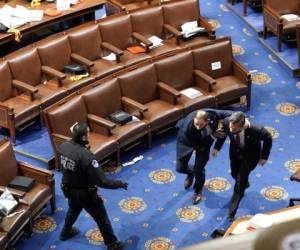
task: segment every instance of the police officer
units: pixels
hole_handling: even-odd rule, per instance
[[[73,226],[83,208],[91,215],[96,222],[103,237],[108,250],[119,250],[124,248],[124,243],[118,240],[114,233],[105,208],[102,199],[98,196],[96,186],[111,189],[115,189],[122,188],[126,190],[128,185],[127,183],[117,180],[111,180],[106,178],[104,173],[94,155],[89,149],[88,137],[89,133],[89,127],[84,123],[75,123],[71,128],[72,136],[71,140],[63,143],[60,147],[60,166],[63,174],[62,181],[62,189],[65,196],[68,200],[69,208],[65,219],[65,223],[60,235],[60,240],[66,240],[74,236],[79,233],[79,230]]]
[[[210,149],[215,137],[222,136],[218,130],[218,125],[220,121],[226,117],[231,115],[233,111],[208,109],[205,109],[192,112],[183,119],[178,122],[176,126],[179,128],[177,139],[177,145],[176,149],[177,153],[176,167],[176,171],[187,175],[186,179],[184,183],[184,188],[187,189],[193,184],[193,180],[195,176],[194,193],[192,200],[192,204],[197,204],[200,202],[202,195],[202,190],[205,180],[205,166],[209,158]],[[188,163],[192,155],[194,149],[196,153],[194,166],[193,168],[188,165]]]

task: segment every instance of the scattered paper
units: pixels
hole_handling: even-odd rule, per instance
[[[192,22],[187,22],[182,25],[181,24],[181,28],[182,32],[181,32],[184,38],[187,38],[192,36],[196,34],[205,30],[205,28],[203,27],[198,27],[198,25],[197,21],[190,21]]]
[[[191,99],[193,99],[203,95],[200,91],[193,88],[189,88],[182,90],[180,93],[186,96]]]
[[[112,53],[110,53],[110,54],[104,57],[101,58],[109,61],[116,61],[116,54]]]
[[[44,11],[42,10],[29,10],[29,14],[31,22],[32,21],[41,21],[43,19]]]
[[[56,6],[57,10],[63,10],[61,11],[65,10],[69,10],[70,9],[71,1],[69,0],[56,0]]]
[[[3,18],[8,18],[12,16],[14,11],[14,8],[10,7],[12,6],[6,5],[4,7],[0,9],[0,19]]]
[[[141,160],[144,158],[143,155],[139,155],[138,157],[133,158],[133,160],[122,164],[123,167],[127,166],[132,165]]]
[[[23,6],[19,5],[17,5],[15,9],[7,5],[4,6],[4,7],[0,9],[0,22],[4,25],[9,28],[17,28],[29,22],[34,21],[41,21],[44,13],[43,10],[30,10]]]
[[[298,15],[294,14],[284,14],[286,15],[282,15],[281,17],[286,20],[289,21],[291,21],[300,20],[300,17]]]
[[[14,8],[13,16],[19,18],[26,20],[26,22],[29,22],[30,20],[29,14],[29,10],[25,7],[20,5],[17,5],[15,9]]]
[[[128,121],[128,124],[131,123],[137,122],[141,120],[137,117],[133,115],[132,114],[132,119],[129,123]]]
[[[163,45],[162,41],[163,41],[162,39],[156,36],[152,36],[147,39],[151,42],[152,42],[153,45],[148,48],[153,49],[155,48]],[[145,44],[143,43],[140,44],[145,47]]]
[[[132,121],[140,121],[140,119],[138,117],[134,116],[132,116]]]
[[[77,4],[78,2],[78,0],[70,0],[70,4],[73,5]]]
[[[261,214],[259,213],[255,215],[249,220],[249,227],[256,229],[262,228],[266,228],[272,226],[274,223],[274,221],[271,216],[266,214]]]

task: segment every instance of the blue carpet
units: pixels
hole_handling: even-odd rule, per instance
[[[277,37],[274,35],[270,33],[269,33],[267,37],[267,39],[263,40],[265,39],[260,38],[261,42],[266,44],[269,48],[275,52],[280,60],[285,61],[285,62],[289,68],[293,69],[291,70],[297,69],[299,68],[298,57],[298,51],[296,46],[290,46],[283,42],[282,45],[282,51],[280,52],[278,52],[277,47]]]
[[[175,172],[175,153],[176,136],[174,131],[156,138],[152,149],[146,150],[141,147],[130,152],[121,160],[126,161],[142,153],[144,159],[135,165],[113,170],[108,175],[112,178],[118,178],[129,182],[128,191],[120,190],[101,190],[114,229],[119,238],[127,242],[127,249],[160,249],[169,250],[186,246],[210,239],[211,232],[217,228],[226,228],[230,225],[226,220],[228,209],[228,203],[232,193],[233,181],[229,173],[228,144],[225,144],[217,159],[210,159],[207,165],[206,185],[204,191],[205,200],[196,206],[191,206],[191,198],[193,191],[183,189],[184,176]],[[300,196],[299,184],[290,182],[289,177],[300,165],[300,157],[299,153],[300,141],[299,111],[300,101],[300,87],[287,69],[282,67],[270,54],[268,50],[259,42],[255,33],[238,17],[225,7],[227,0],[201,0],[202,13],[206,16],[217,29],[217,37],[231,35],[234,46],[235,57],[250,70],[257,69],[257,73],[253,74],[252,101],[251,110],[248,114],[254,123],[265,125],[273,133],[274,143],[268,164],[263,167],[258,166],[252,173],[250,177],[251,186],[247,191],[241,203],[236,217],[242,217],[261,212],[287,207],[290,196]],[[59,188],[61,173],[55,173],[56,182],[57,204],[58,208],[56,213],[52,215],[47,211],[34,225],[35,232],[31,239],[25,239],[19,242],[17,249],[27,250],[36,249],[105,249],[100,235],[93,220],[83,211],[76,224],[81,229],[81,234],[70,241],[62,242],[57,239],[62,226],[67,206]]]
[[[17,136],[17,142],[15,148],[14,147],[16,153],[31,155],[37,159],[39,159],[42,161],[46,162],[50,161],[53,157],[54,154],[49,136],[49,135],[46,128],[45,127],[41,129],[37,126],[31,126],[23,133]]]
[[[246,20],[253,29],[257,32],[263,31],[263,17],[262,12],[259,12],[254,10],[250,7],[248,5],[247,12],[247,16],[243,16],[243,3],[241,2],[237,2],[236,4],[232,5],[228,3],[228,7],[233,9],[234,13],[235,12]]]
[[[290,46],[283,42],[282,45],[282,52],[278,52],[277,47],[277,39],[273,34],[269,33],[266,40],[261,39],[260,37],[260,41],[268,47],[268,49],[272,51],[273,56],[277,56],[279,60],[284,61],[285,64],[292,70],[299,68],[298,59],[297,48],[292,46]],[[253,8],[248,7],[248,14],[247,16],[243,16],[243,2],[239,2],[234,5],[228,4],[228,8],[232,9],[240,18],[244,19],[244,21],[248,22],[249,27],[253,28],[256,32],[260,32],[263,31],[263,16],[262,12],[257,12],[252,9]]]

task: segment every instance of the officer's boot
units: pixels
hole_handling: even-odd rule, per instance
[[[79,229],[75,228],[77,227],[73,227],[69,230],[63,229],[60,235],[60,240],[63,241],[67,240],[75,236],[80,233]]]
[[[122,241],[116,241],[112,243],[107,246],[107,250],[120,250],[124,249],[125,245]]]

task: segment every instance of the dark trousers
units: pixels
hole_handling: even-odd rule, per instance
[[[234,216],[238,208],[239,204],[241,200],[244,195],[246,187],[247,187],[249,176],[252,170],[256,167],[257,163],[258,162],[252,162],[248,160],[242,159],[231,159],[231,174],[234,179],[235,179],[234,192],[230,202],[229,210],[229,214],[233,215]]]
[[[64,228],[62,232],[68,232],[72,227],[79,215],[84,208],[93,218],[97,224],[102,235],[104,239],[104,243],[107,245],[117,241],[117,239],[114,233],[110,222],[105,208],[102,199],[98,195],[96,189],[92,190],[84,189],[71,189],[68,195],[67,195],[69,207],[65,220]]]
[[[205,179],[205,166],[208,160],[209,160],[210,146],[206,147],[196,150],[196,155],[195,159],[194,168],[190,167],[188,163],[192,155],[192,152],[185,156],[179,159],[177,159],[176,164],[176,171],[180,173],[189,174],[194,174],[195,178],[194,191],[198,193],[201,192],[204,185]]]

